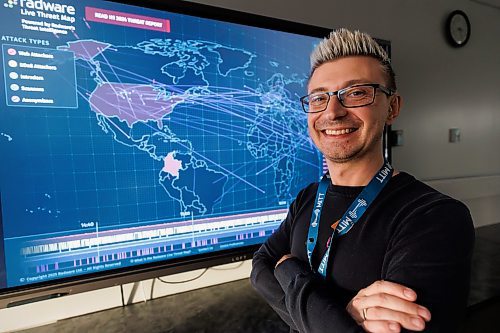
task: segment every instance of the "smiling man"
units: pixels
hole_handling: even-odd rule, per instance
[[[326,159],[329,171],[320,182],[311,184],[301,191],[291,205],[286,219],[254,256],[251,280],[254,287],[289,326],[292,332],[398,332],[406,330],[433,332],[456,332],[458,321],[466,306],[474,232],[471,216],[465,205],[434,190],[407,173],[397,171],[383,158],[382,139],[384,127],[391,124],[399,114],[402,100],[396,89],[395,75],[385,52],[368,34],[339,29],[320,43],[311,55],[312,68],[308,86],[308,94],[300,99],[307,116],[310,137]]]

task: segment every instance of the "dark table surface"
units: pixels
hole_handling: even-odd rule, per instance
[[[253,290],[248,279],[228,283],[156,299],[143,303],[132,304],[124,307],[111,309],[78,317],[62,320],[56,323],[28,330],[22,332],[50,333],[55,332],[141,332],[160,333],[173,332],[180,333],[249,332],[273,333],[288,332],[288,328],[273,311]],[[500,296],[500,224],[476,228],[476,240],[473,258],[471,288],[469,302],[470,306],[476,306],[482,302]]]

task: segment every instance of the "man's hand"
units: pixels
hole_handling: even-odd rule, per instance
[[[386,281],[377,281],[364,289],[360,290],[356,296],[347,305],[346,309],[351,316],[365,331],[374,333],[383,332],[400,332],[401,327],[415,331],[422,331],[425,327],[425,323],[431,319],[430,311],[426,308],[415,303],[417,296],[414,291],[402,285]]]

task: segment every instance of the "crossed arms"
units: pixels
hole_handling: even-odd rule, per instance
[[[421,228],[419,233],[412,229],[402,228],[386,255],[389,267],[381,279],[361,288],[347,304],[338,299],[332,291],[331,281],[325,280],[311,270],[308,263],[290,255],[290,223],[286,220],[254,256],[251,280],[254,287],[286,323],[294,330],[306,333],[325,332],[397,332],[407,330],[433,332],[455,332],[461,315],[465,308],[469,281],[470,258],[473,242],[473,229],[471,236],[470,223],[458,223],[458,227],[465,230],[450,229],[454,225],[453,214],[444,214],[451,209],[457,210],[457,204],[450,203],[435,209],[431,209],[422,216],[434,222],[432,232]],[[353,270],[359,270],[359,274],[363,274],[363,267],[352,267]],[[467,210],[463,208],[460,216],[469,216]],[[420,221],[408,220],[409,226]]]

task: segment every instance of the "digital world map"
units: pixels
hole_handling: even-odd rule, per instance
[[[132,47],[121,47],[93,40],[78,40],[57,49],[74,52],[77,63],[86,68],[96,84],[93,90],[79,92],[87,101],[102,131],[111,135],[115,141],[142,152],[162,165],[157,174],[157,179],[168,195],[177,203],[181,214],[205,215],[218,211],[231,212],[231,207],[224,206],[224,201],[235,201],[234,193],[244,193],[246,204],[260,196],[271,200],[270,205],[289,204],[296,194],[298,179],[303,168],[318,168],[318,161],[310,161],[310,155],[314,156],[314,150],[308,142],[306,120],[297,99],[292,96],[289,87],[303,87],[306,79],[296,74],[286,78],[279,70],[279,63],[270,62],[270,78],[254,86],[232,87],[240,76],[251,78],[255,75],[249,67],[256,55],[248,51],[201,40],[154,39],[141,42]],[[163,77],[157,79],[139,74],[151,71],[131,68],[120,61],[117,65],[113,59],[140,59],[149,66],[154,63]],[[225,86],[218,86],[223,82],[230,82]],[[267,181],[258,181],[259,176]],[[248,176],[252,171],[256,176]]]

